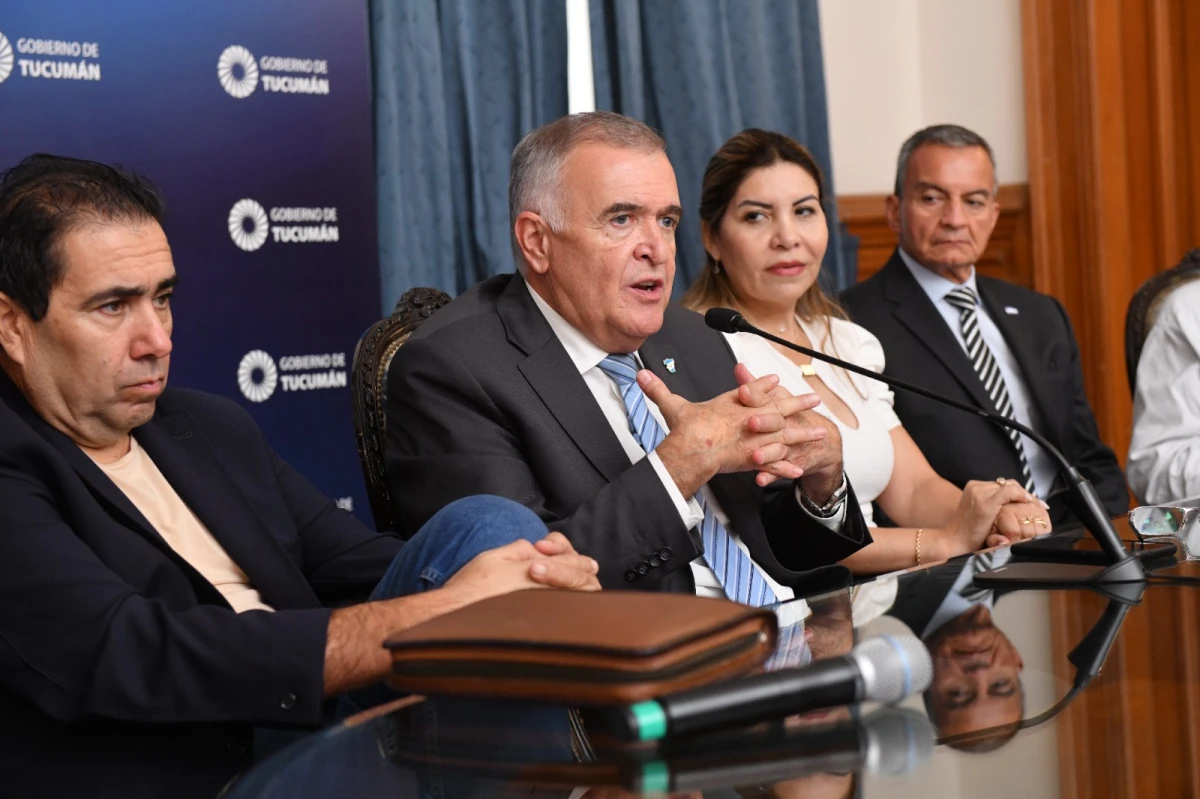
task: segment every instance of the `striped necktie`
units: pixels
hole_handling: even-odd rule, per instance
[[[971,581],[959,591],[959,594],[970,602],[977,603],[990,600],[993,595],[992,589],[984,588],[974,583],[974,577],[983,572],[991,570],[994,565],[991,553],[976,553],[971,556],[969,563],[971,574]]]
[[[1011,419],[1015,419],[1013,408],[1004,379],[993,355],[980,333],[977,311],[977,295],[969,286],[960,286],[947,293],[944,300],[959,310],[962,333],[966,347],[967,354],[993,405],[998,413]],[[1035,487],[1019,431],[1008,428],[1007,433],[1015,448],[1020,462],[1022,484],[1027,491],[1033,493]]]
[[[701,538],[704,549],[704,558],[717,577],[725,593],[730,599],[747,605],[760,606],[778,602],[777,598],[753,560],[732,540],[700,492],[696,497],[704,513],[701,529]],[[631,430],[638,442],[647,453],[652,452],[665,437],[664,431],[649,410],[646,398],[636,379],[639,366],[631,354],[613,354],[606,357],[598,366],[617,383],[629,419]]]
[[[806,665],[812,662],[813,656],[808,643],[804,637],[804,620],[789,624],[780,624],[778,631],[777,647],[764,665],[766,672],[784,668],[794,668]]]

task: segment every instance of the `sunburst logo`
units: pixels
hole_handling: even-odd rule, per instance
[[[14,64],[14,56],[12,46],[2,32],[0,32],[0,83],[3,83],[11,74]]]
[[[252,402],[261,403],[270,398],[274,392],[278,383],[278,373],[275,361],[266,351],[255,350],[246,354],[240,362],[237,371],[237,380],[239,388],[245,397]]]
[[[269,223],[267,214],[262,205],[252,199],[246,198],[235,203],[230,212],[228,219],[228,227],[231,238],[237,247],[245,251],[250,252],[257,250],[265,243],[269,232]]]
[[[224,50],[218,59],[217,72],[219,81],[226,92],[237,99],[243,99],[255,91],[259,80],[259,69],[255,58],[247,48],[239,45],[232,45]]]

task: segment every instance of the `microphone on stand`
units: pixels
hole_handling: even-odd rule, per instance
[[[1035,716],[1024,719],[1018,724],[1021,730],[1040,725],[1058,715],[1080,694],[1101,671],[1121,629],[1124,620],[1132,607],[1140,603],[1147,586],[1147,582],[1124,582],[1126,583],[1092,584],[1085,588],[1108,598],[1108,602],[1101,616],[1075,647],[1067,655],[1067,660],[1076,668],[1070,688],[1060,700],[1047,710]],[[970,730],[940,738],[938,744],[954,744],[971,742],[997,729],[993,728]]]
[[[909,392],[957,409],[980,416],[1003,428],[1016,430],[1032,439],[1047,451],[1058,464],[1069,488],[1078,499],[1083,511],[1085,526],[1099,545],[1109,562],[1107,566],[1099,567],[1067,563],[1012,563],[996,569],[976,574],[973,579],[981,583],[1012,583],[1046,585],[1142,581],[1146,579],[1146,571],[1139,558],[1126,549],[1110,520],[1092,484],[1045,437],[1021,423],[995,412],[955,400],[921,387],[873,371],[794,343],[753,326],[738,312],[728,308],[714,307],[704,313],[707,327],[726,333],[743,332],[753,334],[816,359],[883,383],[896,389]],[[1163,550],[1151,551],[1155,555],[1163,555]]]

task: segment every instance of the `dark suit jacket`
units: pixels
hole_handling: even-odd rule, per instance
[[[981,299],[1020,364],[1032,400],[1042,419],[1040,430],[1093,484],[1111,517],[1128,511],[1129,496],[1123,474],[1112,450],[1101,441],[1085,392],[1077,344],[1066,312],[1056,299],[1003,281],[976,276]],[[990,401],[966,354],[936,308],[895,251],[881,272],[842,293],[841,299],[854,321],[874,334],[882,344],[886,359],[884,374],[905,380],[963,402],[991,409]],[[895,391],[895,409],[904,426],[938,474],[960,487],[968,481],[1020,476],[1019,458],[1006,432],[989,421],[902,391]],[[1063,493],[1050,499],[1052,518],[1056,527],[1076,520]],[[1019,309],[1019,316],[1004,312],[1005,305]]]
[[[370,591],[401,546],[399,538],[374,534],[336,507],[273,452],[249,416],[231,401],[195,392],[169,388],[160,398],[154,418],[133,433],[171,485],[231,555],[276,613],[257,611],[235,614],[217,590],[174,552],[104,473],[72,441],[39,418],[11,382],[0,372],[0,723],[5,731],[0,756],[1,794],[20,796],[211,796],[248,762],[254,725],[316,725],[323,717],[323,667],[329,611],[321,605]]]
[[[695,591],[689,564],[703,550],[698,536],[687,530],[648,458],[632,465],[582,377],[533,300],[522,277],[504,274],[484,281],[433,315],[397,353],[388,372],[386,466],[404,530],[413,532],[448,501],[474,494],[497,494],[525,504],[600,564],[600,582],[607,588]],[[871,541],[852,493],[848,500],[846,522],[840,534],[822,527],[797,506],[790,482],[764,492],[749,473],[716,476],[709,485],[758,564],[777,581],[807,592],[845,583],[849,574],[843,567],[828,567]],[[674,392],[692,401],[708,399],[736,387],[733,356],[721,335],[705,327],[700,315],[675,307],[667,309],[664,325],[639,351],[643,361]],[[674,358],[677,372],[667,372],[663,359]]]
[[[900,576],[896,599],[887,614],[905,623],[915,636],[921,637],[924,630],[943,603],[968,560],[967,556],[959,558],[913,573]]]

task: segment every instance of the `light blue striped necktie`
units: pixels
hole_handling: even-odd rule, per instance
[[[778,602],[777,598],[760,571],[746,552],[736,545],[700,492],[695,496],[705,514],[701,526],[701,537],[704,549],[704,558],[717,577],[728,598],[747,605],[761,606]],[[665,437],[664,431],[649,410],[645,395],[635,379],[639,368],[633,356],[628,354],[613,354],[606,357],[598,366],[615,381],[620,391],[630,421],[631,431],[646,452],[652,452]]]
[[[778,630],[778,638],[776,648],[764,665],[765,671],[772,671],[785,668],[796,668],[812,663],[813,657],[809,644],[804,637],[804,621],[801,620],[790,624],[780,623]],[[777,615],[782,611],[777,610]]]

